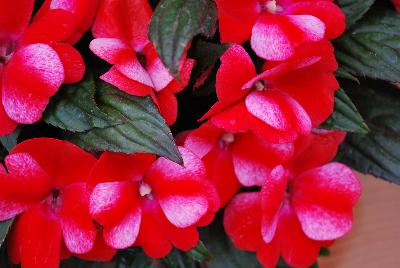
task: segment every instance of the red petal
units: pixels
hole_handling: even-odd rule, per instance
[[[279,166],[272,170],[270,176],[267,177],[265,181],[261,191],[262,205],[262,219],[261,228],[263,239],[266,243],[270,243],[273,239],[276,234],[277,224],[278,226],[279,216],[280,210],[282,205],[285,200],[285,197],[288,179],[288,174],[282,166]]]
[[[235,136],[235,140],[233,147],[232,157],[235,171],[235,173],[241,183],[245,186],[254,186],[258,185],[261,186],[273,167],[282,164],[290,159],[294,152],[294,148],[293,144],[273,144],[257,138],[254,134],[250,133],[240,134]],[[252,147],[252,151],[248,149]]]
[[[161,228],[163,229],[171,242],[175,247],[183,251],[187,251],[196,246],[199,240],[199,235],[195,227],[183,228],[179,228],[170,223],[170,222],[159,207],[156,211],[156,216]]]
[[[90,196],[90,213],[97,222],[106,226],[115,224],[119,222],[132,210],[133,204],[138,203],[138,187],[137,183],[127,182],[108,182],[106,183],[100,183],[95,186]]]
[[[280,239],[281,254],[284,259],[286,263],[293,267],[309,267],[316,262],[320,250],[321,244],[320,242],[314,241],[308,238],[304,233],[295,214],[287,202],[282,207],[280,214],[279,224],[278,231],[279,241]]]
[[[90,252],[83,254],[74,254],[79,258],[84,260],[95,261],[111,261],[112,259],[115,255],[117,251],[117,250],[110,247],[104,241],[102,233],[98,233],[98,234],[95,241],[94,246]]]
[[[255,68],[252,61],[250,57],[247,53],[244,48],[238,45],[234,45],[225,52],[221,59],[221,65],[217,73],[216,88],[219,101],[227,106],[243,98],[247,95],[248,91],[242,89],[243,85],[248,81],[253,78],[256,74]]]
[[[131,155],[107,152],[103,153],[93,169],[88,182],[88,186],[91,191],[97,184],[102,182],[123,181],[138,181],[142,180],[144,176],[151,164],[155,161],[156,157],[155,155],[147,154],[131,154]]]
[[[149,169],[146,175],[146,182],[153,188],[154,194],[159,201],[160,205],[169,221],[178,227],[183,228],[195,224],[202,217],[206,214],[208,210],[215,211],[219,208],[219,200],[214,188],[211,183],[207,180],[205,167],[202,161],[190,151],[180,146],[179,148],[184,162],[183,167],[165,158],[158,158]]]
[[[289,6],[287,12],[293,14],[300,14],[311,15],[316,17],[320,19],[325,25],[326,29],[325,38],[330,39],[334,39],[341,35],[344,31],[346,27],[345,22],[345,16],[341,9],[336,5],[330,1],[299,1]]]
[[[7,66],[4,71],[4,78],[2,92],[2,99],[5,110],[10,118],[20,123],[32,123],[38,121],[41,117],[50,97],[55,94],[64,81],[64,69],[59,57],[55,51],[50,46],[43,44],[35,44],[23,47],[16,52]]]
[[[258,249],[262,242],[261,231],[261,195],[256,192],[251,193],[242,193],[238,194],[226,208],[224,215],[224,227],[227,234],[238,249],[243,250],[254,251]]]
[[[210,119],[211,123],[220,128],[221,128],[227,132],[235,133],[238,132],[245,132],[249,130],[252,124],[252,120],[253,116],[249,112],[244,102],[242,101],[236,104],[231,106],[223,111],[215,115]],[[208,116],[207,113],[203,118]],[[212,111],[210,110],[209,114]]]
[[[63,233],[64,241],[68,249],[73,253],[81,254],[89,252],[93,247],[97,231],[92,218],[89,213],[89,195],[86,189],[86,183],[77,183],[66,187],[61,191],[60,196],[62,202],[60,212],[61,224]]]
[[[165,230],[160,227],[159,223],[154,216],[151,210],[143,211],[142,217],[142,221],[139,233],[136,244],[141,246],[146,254],[152,258],[163,258],[171,251],[172,247],[171,243],[166,236]]]
[[[18,4],[8,1],[0,1],[0,39],[17,40],[23,32],[28,25],[33,10],[34,4],[34,0],[20,0]]]
[[[20,216],[16,223],[14,223],[12,234],[10,237],[10,246],[12,253],[15,257],[19,252],[22,267],[27,268],[35,268],[39,267],[54,268],[58,268],[59,266],[61,246],[62,240],[60,223],[49,215],[47,215],[46,209],[43,204],[42,206],[37,206],[27,211]]]
[[[75,83],[80,81],[83,77],[85,72],[85,65],[82,57],[78,51],[75,48],[68,44],[63,44],[59,43],[57,44],[53,44],[52,47],[58,54],[64,67],[65,76],[64,83],[65,84]]]
[[[168,70],[164,65],[158,55],[156,50],[152,44],[148,44],[144,49],[142,53],[145,57],[146,64],[145,64],[147,72],[148,72],[153,82],[155,91],[159,92],[165,88],[170,83],[175,79],[170,75]]]
[[[279,131],[269,126],[262,121],[257,118],[253,116],[250,118],[252,126],[251,127],[251,132],[255,134],[259,139],[264,139],[272,143],[284,144],[289,143],[290,143],[296,140],[298,136],[298,134],[295,130],[291,129],[290,130],[285,132],[281,131]]]
[[[105,37],[118,38],[132,45],[136,50],[140,50],[142,48],[149,42],[147,37],[148,27],[152,14],[152,10],[147,0],[119,1],[109,0],[101,1],[95,21],[92,30],[95,38]],[[121,14],[130,14],[127,16],[121,16]]]
[[[332,163],[321,167],[307,171],[293,181],[293,204],[303,229],[307,236],[316,240],[333,240],[342,236],[350,230],[352,225],[352,209],[361,195],[361,187],[357,178],[350,168],[338,163]]]
[[[325,31],[325,26],[320,20],[312,16],[305,15],[279,16],[275,15],[263,14],[257,21],[252,31],[251,46],[258,56],[265,59],[278,61],[285,60],[293,56],[295,49],[299,44],[312,41],[318,41],[323,38]]]
[[[74,32],[75,28],[75,23],[73,14],[64,10],[59,9],[55,10],[50,10],[43,16],[32,22],[27,29],[24,34],[23,39],[23,44],[45,43],[62,42],[66,41]]]
[[[204,123],[197,129],[190,132],[184,142],[184,147],[192,151],[198,156],[202,158],[210,152],[214,147],[217,143],[220,137],[223,133],[223,130],[220,129],[209,123]]]
[[[334,93],[339,87],[339,86],[333,73],[307,73],[307,70],[298,70],[287,74],[274,81],[274,86],[287,93],[295,100],[299,103],[309,116],[312,122],[314,128],[323,122],[332,114],[334,107]],[[318,102],[314,100],[318,98]],[[308,97],[313,95],[313,98]]]
[[[16,153],[25,152],[32,156],[49,176],[54,180],[54,184],[56,188],[60,189],[67,185],[77,182],[85,182],[89,177],[89,175],[96,161],[94,157],[77,146],[69,142],[48,138],[38,138],[25,141],[19,144],[13,149],[12,154]]]
[[[101,76],[99,77],[103,80],[113,85],[123,91],[131,95],[140,96],[145,96],[150,95],[154,92],[152,88],[134,80],[130,79],[121,73],[117,68],[118,67],[113,66],[110,70]]]
[[[260,6],[257,0],[216,0],[218,11],[219,26],[221,35],[221,41],[225,43],[242,43],[250,39],[251,30],[260,12]]]
[[[174,94],[169,91],[165,90],[164,90],[157,94],[158,106],[161,114],[164,118],[166,122],[169,126],[173,125],[176,121],[178,113],[178,103],[177,99]]]
[[[89,46],[91,51],[99,57],[104,60],[111,64],[116,64],[126,60],[126,58],[136,58],[134,50],[126,43],[119,39],[115,38],[98,38],[91,41]]]
[[[263,243],[257,251],[257,258],[265,268],[276,268],[279,261],[280,253],[280,248],[279,239],[274,239],[274,240],[267,244]]]
[[[238,191],[241,186],[234,172],[234,169],[232,161],[232,154],[230,146],[223,148],[218,144],[203,158],[203,160],[207,170],[208,179],[212,182],[216,189],[217,190],[221,205],[222,208],[229,202]]]
[[[9,118],[4,109],[2,101],[0,101],[0,136],[11,134],[16,128],[17,127],[17,123]],[[0,89],[0,93],[1,95],[1,91]]]
[[[332,160],[336,156],[339,146],[343,141],[345,137],[346,133],[337,131],[328,131],[314,130],[313,133],[307,136],[302,136],[296,141],[295,146],[295,154],[289,163],[285,166],[295,174],[299,174],[300,172],[308,170],[312,168],[318,167]]]
[[[129,211],[121,221],[116,224],[112,226],[104,226],[104,234],[103,234],[105,242],[110,246],[117,249],[121,249],[129,247],[133,245],[138,237],[139,229],[141,225],[141,210],[139,207],[135,207],[133,210]]]
[[[167,90],[173,93],[178,93],[182,91],[188,84],[189,83],[192,70],[195,65],[196,61],[192,59],[187,59],[180,70],[180,80],[175,79],[168,84],[163,90],[163,91]]]

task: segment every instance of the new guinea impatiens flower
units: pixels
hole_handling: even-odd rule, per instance
[[[21,0],[16,3],[5,0],[0,0],[0,91],[1,95],[0,108],[0,135],[5,135],[10,133],[16,128],[17,124],[30,124],[40,120],[43,112],[51,96],[55,94],[63,83],[73,83],[82,79],[85,67],[81,56],[68,40],[74,36],[79,25],[74,14],[69,11],[61,9],[51,9],[41,12],[40,16],[36,16],[31,20],[35,0]]]
[[[321,41],[300,46],[294,56],[289,60],[283,63],[267,62],[262,73],[257,75],[253,62],[243,47],[236,45],[232,46],[221,58],[222,63],[217,73],[216,90],[218,101],[202,119],[209,118],[212,124],[232,133],[251,131],[261,139],[265,139],[273,143],[290,143],[297,139],[299,135],[308,135],[313,127],[317,126],[326,120],[333,111],[334,105],[334,94],[339,86],[333,73],[337,68],[337,63],[334,57],[332,45],[327,41]]]
[[[153,13],[148,1],[144,0],[117,1],[109,0],[103,0],[100,4],[98,13],[93,26],[92,31],[95,38],[90,44],[90,49],[99,57],[113,65],[111,69],[100,78],[129,94],[139,96],[145,96],[150,95],[169,125],[171,125],[175,122],[177,117],[178,105],[175,94],[183,90],[189,82],[191,71],[194,65],[194,60],[183,57],[181,64],[179,81],[173,78],[163,64],[151,42],[147,37],[148,27]],[[120,14],[130,14],[126,16]]]
[[[100,239],[96,240],[97,228],[89,212],[89,194],[86,187],[86,181],[96,161],[94,157],[73,144],[63,141],[47,138],[30,139],[17,145],[5,159],[6,170],[1,165],[0,180],[2,186],[0,192],[0,222],[15,217],[9,237],[8,251],[12,263],[21,263],[22,268],[58,268],[60,258],[73,254],[85,257],[99,259],[111,259],[115,252],[112,248],[106,249]],[[96,257],[96,253],[101,255]]]
[[[250,39],[251,41],[251,46],[258,56],[267,60],[280,61],[285,60],[293,56],[297,47],[303,43],[319,41],[323,39],[334,39],[341,35],[345,29],[345,16],[339,7],[334,4],[332,0],[216,0],[221,38],[222,43],[242,43]]]
[[[89,186],[91,190],[90,203],[90,212],[96,221],[103,226],[104,241],[113,248],[122,249],[134,245],[143,247],[144,252],[152,258],[160,258],[166,256],[171,250],[173,246],[186,252],[198,243],[199,237],[196,227],[209,224],[220,205],[217,193],[212,184],[207,180],[205,167],[201,160],[187,149],[179,147],[183,160],[183,166],[161,157],[157,159],[155,155],[145,154],[135,154],[129,155],[105,152],[98,161],[89,181]]]
[[[211,122],[206,122],[197,129],[188,133],[183,143],[185,148],[189,149],[201,158],[206,166],[208,179],[215,185],[219,195],[222,207],[226,205],[238,191],[242,185],[247,186],[251,186],[262,185],[263,180],[276,165],[283,164],[292,157],[294,149],[293,144],[272,144],[264,140],[258,139],[253,133],[234,133],[226,132],[222,129],[215,126]]]
[[[88,31],[91,26],[96,13],[99,0],[84,0],[86,1],[78,0],[45,0],[45,1],[34,17],[37,18],[45,14],[50,9],[58,9],[65,10],[72,13],[74,17],[75,27],[73,34],[68,38],[67,43],[74,44],[81,38],[84,33]]]
[[[283,166],[277,166],[265,179],[260,191],[256,192],[247,192],[238,194],[226,208],[224,218],[224,227],[235,246],[242,250],[256,251],[259,261],[266,267],[275,267],[281,255],[291,267],[309,267],[316,261],[321,247],[329,246],[333,241],[343,236],[352,228],[352,211],[361,193],[360,183],[351,169],[342,164],[336,163],[331,163],[318,166],[324,161],[329,161],[336,154],[338,145],[343,139],[343,134],[336,132],[324,132],[319,134],[313,134],[305,140],[305,144],[298,141],[296,147],[297,152],[291,161]]]

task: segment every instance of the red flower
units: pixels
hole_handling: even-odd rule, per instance
[[[85,68],[81,55],[66,41],[73,37],[78,26],[73,13],[59,9],[43,11],[40,16],[36,16],[30,24],[29,23],[33,9],[34,0],[22,0],[17,3],[4,0],[0,0],[0,90],[2,98],[0,102],[0,135],[5,135],[11,133],[19,123],[24,124],[30,124],[39,120],[51,96],[55,94],[63,83],[71,83],[79,81],[83,76]]]
[[[327,119],[333,111],[334,105],[334,92],[339,86],[333,74],[337,67],[333,52],[333,48],[328,41],[312,43],[301,46],[291,60],[284,63],[267,63],[264,67],[264,72],[257,75],[253,64],[249,56],[241,46],[237,45],[230,48],[221,58],[222,64],[217,73],[216,86],[218,101],[202,119],[209,118],[213,124],[229,132],[245,132],[250,130],[262,139],[266,139],[274,143],[286,143],[294,141],[300,135],[308,135],[313,127],[317,126]]]
[[[229,133],[207,122],[195,130],[190,132],[187,136],[183,145],[201,158],[206,166],[208,178],[215,186],[219,195],[222,207],[228,203],[241,187],[241,184],[245,186],[261,186],[263,183],[263,178],[267,177],[272,168],[287,161],[293,154],[294,144],[272,144],[258,138],[251,133]]]
[[[176,98],[174,94],[180,92],[189,82],[191,71],[194,65],[194,60],[190,59],[183,59],[181,65],[180,81],[174,79],[169,73],[158,56],[156,51],[147,36],[148,26],[150,22],[152,14],[151,8],[146,0],[120,1],[104,0],[100,5],[98,13],[92,30],[95,38],[90,45],[90,49],[99,57],[113,65],[111,69],[100,78],[115,86],[129,94],[140,96],[150,95],[158,106],[161,113],[170,126],[176,121],[178,107]],[[121,14],[130,14],[127,16],[121,16]]]
[[[285,60],[293,56],[297,47],[303,43],[319,41],[323,39],[333,39],[342,34],[345,29],[345,16],[339,7],[332,3],[332,0],[216,0],[218,8],[218,15],[222,43],[243,43],[251,38],[251,45],[256,54],[264,59],[278,61]]]
[[[102,245],[95,245],[97,229],[89,213],[89,194],[86,190],[86,180],[96,161],[94,157],[68,142],[46,138],[28,140],[18,145],[4,160],[7,167],[7,172],[2,168],[0,179],[2,187],[0,193],[0,222],[16,216],[9,238],[9,244],[8,249],[11,260],[15,263],[21,263],[23,268],[58,267],[60,257],[66,255],[62,251],[64,242],[69,251],[75,254],[84,254]]]
[[[90,211],[95,220],[103,226],[104,240],[111,247],[120,249],[135,245],[142,246],[144,250],[150,257],[159,258],[166,256],[174,246],[182,250],[186,251],[198,244],[198,235],[196,227],[208,224],[213,218],[214,214],[219,208],[218,196],[214,188],[207,180],[205,168],[201,160],[186,149],[180,148],[184,163],[183,167],[162,157],[157,159],[154,155],[146,154],[138,154],[128,155],[104,152],[91,175],[90,183],[92,191],[90,198]]]
[[[290,266],[297,267],[308,267],[313,264],[318,256],[321,247],[330,245],[333,241],[347,233],[352,225],[352,210],[360,196],[361,190],[359,181],[350,168],[338,163],[332,163],[317,167],[323,160],[327,161],[337,152],[337,145],[343,140],[343,134],[334,132],[321,134],[322,136],[312,135],[313,142],[305,146],[297,144],[300,153],[285,168],[281,166],[276,167],[265,180],[260,192],[248,192],[237,195],[225,210],[224,223],[225,229],[237,248],[244,250],[257,251],[257,257],[265,267],[275,267],[281,255]]]
[[[97,7],[99,0],[84,0],[86,1],[78,0],[45,0],[42,6],[34,18],[39,18],[47,13],[49,9],[53,10],[58,9],[64,10],[70,12],[74,17],[74,23],[75,27],[74,29],[74,33],[68,38],[67,43],[73,44],[77,42],[81,38],[84,33],[88,31],[91,25],[96,14]]]

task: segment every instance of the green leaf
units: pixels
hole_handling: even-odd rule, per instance
[[[400,184],[400,90],[387,83],[369,81],[368,86],[362,86],[354,84],[349,88],[347,92],[365,119],[370,130],[367,135],[349,134],[344,144],[341,149],[341,161],[361,172],[370,174],[398,184]]]
[[[96,84],[88,79],[66,90],[61,90],[53,100],[46,112],[45,121],[55,126],[66,130],[65,137],[85,149],[94,152],[108,151],[126,153],[146,152],[164,156],[178,163],[182,163],[182,159],[169,129],[150,97],[138,97],[127,94],[102,81]]]
[[[207,37],[212,37],[216,31],[217,13],[215,3],[211,0],[164,0],[160,2],[155,11],[149,29],[149,38],[153,43],[162,61],[169,71],[174,77],[179,78],[179,66],[186,47],[194,36],[201,34]]]
[[[400,79],[400,14],[390,10],[386,10],[373,13],[371,13],[349,30],[339,39],[335,41],[335,53],[339,62],[346,71],[353,76],[364,77],[369,77],[375,79],[380,79],[398,83]]]
[[[47,108],[44,115],[44,120],[48,123],[64,130],[75,132],[84,132],[96,128],[102,128],[109,127],[112,123],[104,112],[100,110],[96,103],[94,98],[95,94],[95,82],[92,75],[87,75],[80,83],[71,85],[65,86],[55,96],[50,103]],[[115,125],[120,123],[122,122],[115,122]]]
[[[21,127],[18,127],[14,132],[8,135],[0,137],[0,142],[7,151],[9,152],[17,145],[19,134],[20,136],[21,131]]]
[[[200,263],[206,262],[212,259],[210,253],[202,241],[199,241],[198,245],[194,248],[187,252],[186,253],[191,259]]]
[[[369,9],[375,1],[376,0],[336,0],[336,4],[340,7],[345,14],[346,16],[346,26],[349,27],[351,26],[360,19],[364,16],[364,15]]]
[[[335,130],[339,130],[349,132],[354,132],[364,134],[368,133],[369,130],[366,124],[349,97],[348,97],[343,89],[339,89],[335,95],[335,109],[333,113],[329,119],[320,127],[324,129]]]
[[[13,218],[8,220],[0,222],[0,247],[4,242],[6,237],[12,224],[14,219]]]

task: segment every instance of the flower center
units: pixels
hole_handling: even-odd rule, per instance
[[[152,199],[153,198],[151,192],[152,194],[152,189],[150,185],[144,182],[141,182],[139,188],[139,193],[141,197],[145,197],[146,196],[150,199]]]
[[[16,45],[15,42],[7,40],[0,40],[0,65],[6,64],[11,58],[15,50]]]
[[[253,86],[253,89],[257,91],[262,92],[266,90],[266,87],[264,81],[260,80],[256,82],[255,82]]]
[[[276,3],[276,0],[268,0],[264,3],[263,10],[268,12],[272,14],[274,14],[283,10],[283,8]]]
[[[233,133],[224,132],[226,133],[222,134],[219,140],[220,146],[223,147],[227,146],[231,144],[235,141],[235,137]]]
[[[143,68],[146,68],[147,67],[147,63],[146,56],[142,53],[141,52],[137,52],[136,55],[137,58]]]

